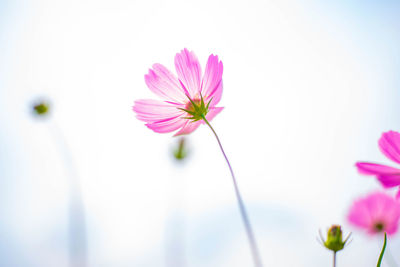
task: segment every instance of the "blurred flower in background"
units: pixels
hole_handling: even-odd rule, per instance
[[[48,116],[50,111],[50,105],[49,101],[45,100],[37,100],[33,105],[33,114],[39,117]]]
[[[359,228],[366,230],[366,232],[372,235],[377,234],[382,234],[386,232],[387,234],[392,235],[396,233],[399,225],[400,213],[400,203],[392,197],[383,193],[377,192],[379,193],[373,193],[363,198],[356,200],[352,205],[348,214],[348,221]]]
[[[399,225],[400,213],[400,202],[395,199],[391,196],[378,192],[376,192],[355,201],[351,207],[348,215],[348,219],[350,223],[364,230],[371,235],[383,235],[384,239],[382,249],[377,263],[377,267],[380,267],[383,259],[387,244],[387,235],[392,235],[396,233]],[[392,262],[393,259],[390,253],[388,253],[389,258]]]
[[[85,209],[81,189],[81,180],[79,176],[79,172],[76,166],[75,159],[62,130],[54,119],[53,119],[46,122],[47,128],[52,135],[54,141],[58,149],[58,152],[65,165],[65,169],[68,174],[68,185],[69,189],[67,218],[67,228],[68,238],[67,244],[69,256],[68,261],[69,266],[74,267],[86,267],[88,263],[87,251],[88,247],[86,219]],[[33,105],[33,113],[35,117],[44,118],[49,116],[50,110],[50,101],[42,99],[37,99]],[[59,177],[54,177],[54,179],[59,179]]]

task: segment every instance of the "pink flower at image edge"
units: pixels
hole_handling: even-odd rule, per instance
[[[361,174],[367,175],[371,175],[375,176],[384,187],[387,188],[395,187],[400,185],[400,169],[395,168],[388,166],[380,164],[365,162],[357,162],[356,166]],[[400,133],[393,131],[384,132],[379,140],[379,147],[382,153],[388,158],[396,163],[400,164]],[[400,189],[395,197],[400,199]]]
[[[348,216],[349,222],[358,227],[365,229],[370,234],[382,233],[385,232],[390,235],[395,233],[397,231],[400,217],[400,203],[392,197],[380,192],[371,194],[364,198],[355,201],[350,209]]]
[[[220,100],[222,95],[223,87],[222,80],[223,66],[222,62],[218,60],[218,56],[210,55],[207,62],[205,70],[203,75],[200,64],[194,52],[185,49],[175,55],[175,67],[177,76],[169,71],[166,67],[158,63],[154,64],[145,77],[145,81],[149,89],[158,96],[161,100],[145,99],[137,100],[133,107],[138,119],[146,122],[146,126],[155,132],[160,133],[165,133],[172,132],[179,129],[175,136],[191,133],[199,127],[203,120],[195,121],[188,119],[191,115],[181,109],[189,110],[193,108],[189,98],[198,105],[203,97],[205,103],[209,105],[208,111],[205,118],[210,121],[220,112],[222,111],[223,107],[216,107]]]

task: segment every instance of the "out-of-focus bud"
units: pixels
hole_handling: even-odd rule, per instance
[[[320,237],[323,244],[326,248],[335,252],[342,250],[346,244],[346,243],[351,235],[351,233],[347,236],[345,240],[343,240],[343,236],[342,232],[341,227],[340,225],[332,225],[329,229],[327,233],[327,238],[325,241],[320,231]]]
[[[48,115],[50,107],[49,103],[45,101],[39,101],[33,105],[33,111],[35,115],[39,116],[43,116]]]
[[[175,148],[174,149],[173,154],[176,160],[177,159],[179,161],[184,160],[188,153],[186,145],[186,139],[183,137],[181,137],[178,142],[178,146]]]

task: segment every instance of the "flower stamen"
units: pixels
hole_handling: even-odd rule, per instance
[[[375,222],[374,228],[376,232],[382,232],[384,228],[384,224],[380,222],[376,223]]]

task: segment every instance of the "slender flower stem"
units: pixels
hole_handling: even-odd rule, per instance
[[[219,138],[215,131],[203,114],[202,118],[212,131],[216,138],[222,153],[226,161],[231,173],[235,191],[240,211],[243,221],[247,234],[255,267],[262,267],[261,258],[259,252],[250,222],[248,217],[246,209],[240,193],[236,179],[233,170],[227,157],[225,153]]]
[[[57,143],[58,147],[64,158],[64,161],[69,172],[70,179],[69,182],[69,188],[68,227],[69,267],[85,267],[88,265],[87,244],[87,238],[86,219],[81,188],[80,186],[79,175],[72,154],[62,130],[55,121],[50,125],[50,129]]]
[[[385,253],[385,257],[387,265],[391,267],[398,267],[399,265],[396,261],[392,254],[390,250],[390,247],[388,247],[387,249],[386,247]]]
[[[333,254],[333,267],[336,267],[336,251],[334,251]]]
[[[385,231],[384,238],[384,242],[381,253],[380,254],[377,265],[377,267],[380,267],[386,247],[387,243],[387,235]]]

